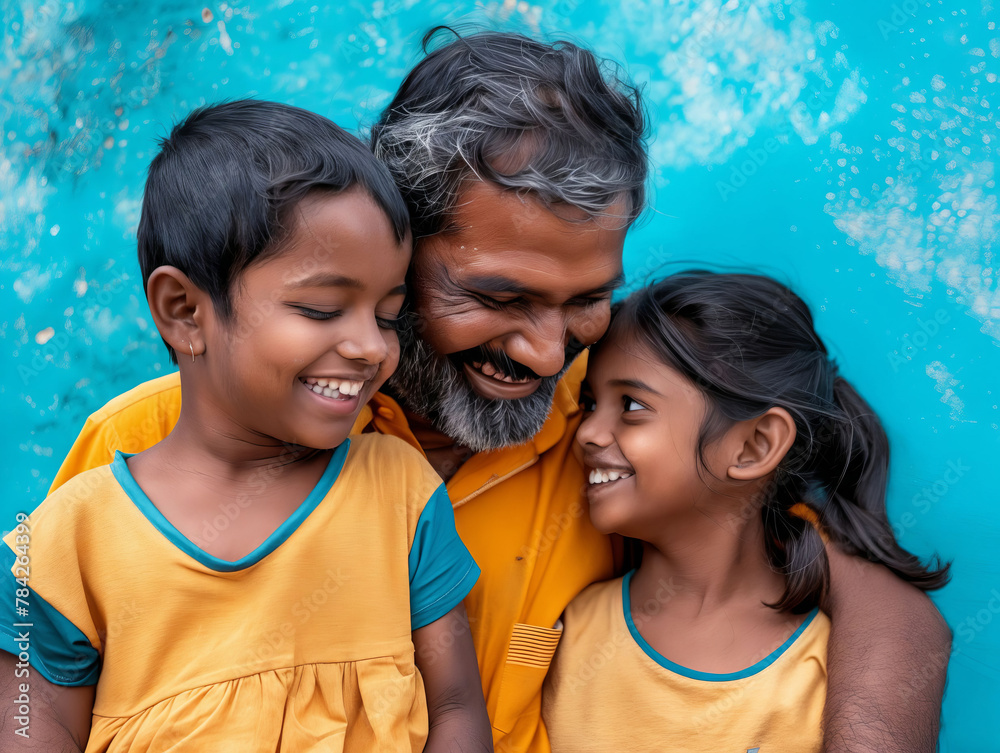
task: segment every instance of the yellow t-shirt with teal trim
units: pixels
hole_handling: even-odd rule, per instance
[[[540,718],[542,685],[561,633],[553,627],[571,600],[589,585],[615,576],[613,540],[594,529],[587,513],[585,470],[573,451],[575,431],[581,419],[579,395],[587,364],[586,352],[576,359],[557,387],[551,411],[542,429],[527,443],[472,455],[446,483],[458,532],[484,573],[465,600],[497,753],[549,753],[548,739]],[[141,452],[169,435],[182,410],[180,380],[177,372],[148,381],[115,398],[89,417],[54,480],[50,494],[82,472],[111,462],[115,451]],[[378,392],[358,417],[353,431],[378,433],[400,438],[420,453],[420,445],[408,423],[405,411],[390,397]]]
[[[428,720],[422,681],[415,664],[411,631],[439,619],[464,599],[480,572],[456,533],[451,505],[441,481],[423,457],[399,439],[374,434],[352,437],[335,450],[320,481],[294,513],[255,550],[236,562],[217,559],[183,536],[155,507],[129,473],[126,456],[73,478],[44,501],[28,518],[30,572],[19,570],[16,528],[5,540],[6,573],[2,598],[15,604],[16,576],[28,574],[27,615],[0,624],[0,648],[18,654],[16,623],[29,623],[31,669],[58,685],[97,685],[88,751],[252,752],[257,751],[421,751],[426,740]]]
[[[592,585],[571,602],[565,613],[563,635],[543,690],[543,716],[553,753],[578,753],[618,751],[645,753],[672,751],[718,753],[808,753],[822,750],[821,720],[826,696],[826,659],[830,622],[826,615],[815,609],[782,646],[749,668],[735,673],[713,674],[686,669],[661,656],[642,637],[631,616],[629,593],[630,573],[623,578]]]

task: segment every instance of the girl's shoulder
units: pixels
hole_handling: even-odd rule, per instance
[[[564,612],[564,623],[569,624],[573,623],[593,625],[602,618],[613,621],[617,615],[621,614],[623,602],[622,593],[624,578],[619,577],[614,579],[591,584],[575,597]]]

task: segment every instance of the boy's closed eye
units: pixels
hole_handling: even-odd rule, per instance
[[[334,311],[323,311],[303,306],[295,306],[295,308],[308,318],[319,320],[328,320],[336,317],[342,313],[338,310]]]
[[[330,311],[324,311],[309,307],[297,305],[293,307],[308,318],[320,321],[326,321],[337,317],[341,315],[342,311],[338,310]],[[388,314],[384,316],[376,316],[375,319],[378,326],[383,329],[398,331],[402,323],[402,317],[392,314]]]

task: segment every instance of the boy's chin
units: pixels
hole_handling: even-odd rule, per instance
[[[291,452],[324,451],[336,449],[349,437],[350,431],[344,432],[308,434],[297,434],[281,441]]]

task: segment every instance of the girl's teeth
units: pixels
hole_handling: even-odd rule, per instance
[[[318,379],[314,381],[321,387],[326,387],[329,385],[329,381],[325,379]]]
[[[628,472],[611,470],[607,471],[599,469],[591,469],[589,476],[589,480],[590,484],[599,484],[617,481],[617,480],[630,478],[633,474]]]

